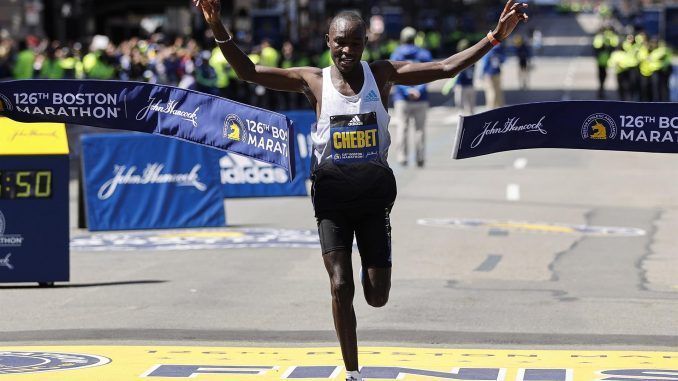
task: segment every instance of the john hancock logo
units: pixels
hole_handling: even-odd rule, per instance
[[[588,117],[582,126],[581,133],[583,139],[586,140],[592,139],[593,140],[603,140],[614,139],[617,134],[617,127],[612,117],[603,113],[598,113]]]
[[[234,141],[246,141],[246,137],[247,131],[245,126],[241,119],[237,115],[233,114],[229,114],[224,121],[223,134],[224,137]]]
[[[0,112],[8,111],[12,111],[13,109],[13,107],[11,103],[7,97],[2,94],[0,94]]]

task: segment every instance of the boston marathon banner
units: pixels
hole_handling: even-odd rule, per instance
[[[452,158],[461,159],[505,151],[535,148],[555,148],[626,151],[666,153],[678,153],[678,103],[644,103],[601,101],[569,101],[565,102],[547,102],[512,106],[490,111],[476,115],[461,118]]]
[[[283,115],[210,95],[173,87],[135,82],[83,80],[21,80],[17,81],[0,82],[0,114],[19,122],[58,122],[143,132],[168,136],[229,151],[281,167],[293,178],[295,169],[293,150],[294,140],[290,120]]]

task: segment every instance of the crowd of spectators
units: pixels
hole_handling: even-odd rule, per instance
[[[40,78],[47,79],[90,79],[138,81],[182,87],[221,96],[263,108],[279,110],[305,108],[309,106],[302,94],[282,94],[240,81],[209,35],[191,37],[171,37],[158,33],[144,38],[134,37],[114,43],[108,37],[99,35],[79,42],[63,42],[30,36],[19,39],[0,31],[0,80]],[[299,37],[299,42],[283,41],[274,42],[267,40],[252,43],[252,36],[237,33],[238,44],[256,64],[281,67],[302,66],[328,67],[332,62],[324,41],[324,32],[319,32],[326,26],[317,24],[317,33],[304,30]],[[457,41],[463,38],[479,39],[483,36],[456,31],[444,36],[434,30],[417,33],[416,43],[437,55],[454,53],[448,46],[456,46]],[[396,39],[387,39],[385,34],[368,31],[368,44],[362,59],[370,61],[389,57],[399,43]]]

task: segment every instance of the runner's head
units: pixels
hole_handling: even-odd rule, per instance
[[[344,11],[335,16],[330,23],[329,34],[326,35],[327,44],[330,50],[332,59],[338,70],[342,73],[349,73],[359,64],[367,42],[366,29],[365,23],[362,19],[356,12]]]

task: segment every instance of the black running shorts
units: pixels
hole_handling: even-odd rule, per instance
[[[392,267],[391,258],[391,234],[390,215],[391,207],[384,208],[337,210],[316,215],[322,251],[323,255],[336,250],[344,250],[351,253],[353,245],[354,234],[357,242],[363,268],[388,268]]]

